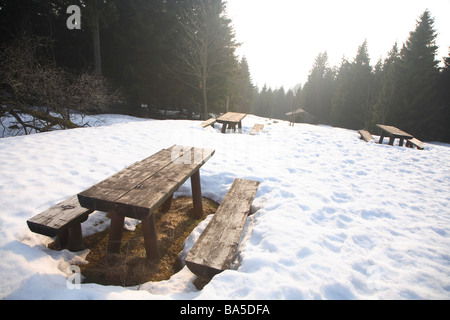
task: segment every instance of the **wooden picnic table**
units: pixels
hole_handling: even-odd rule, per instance
[[[143,232],[146,252],[148,258],[158,260],[159,256],[154,215],[155,210],[162,206],[167,211],[170,207],[174,193],[190,177],[191,182],[194,210],[194,216],[199,217],[203,214],[200,175],[200,169],[214,154],[216,150],[179,146],[174,146],[168,149],[164,149],[148,158],[134,164],[109,178],[78,194],[78,199],[82,207],[111,213],[111,222],[108,249],[108,253],[120,253],[120,248],[124,221],[125,217],[134,218],[142,221]]]
[[[379,143],[382,144],[385,136],[389,136],[390,138],[389,145],[394,145],[394,142],[396,138],[400,139],[399,144],[399,146],[403,146],[404,140],[408,140],[413,138],[413,136],[393,126],[392,126],[377,124],[377,125],[381,130],[381,134],[380,138]]]
[[[219,123],[223,124],[221,133],[226,133],[226,128],[231,129],[236,130],[236,126],[237,124],[239,129],[242,129],[242,121],[246,116],[247,115],[243,113],[229,112],[216,119],[216,122]]]

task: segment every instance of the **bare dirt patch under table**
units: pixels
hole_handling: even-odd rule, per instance
[[[85,259],[90,263],[80,266],[83,277],[83,283],[95,283],[107,285],[133,286],[149,282],[167,280],[182,267],[177,255],[182,251],[184,241],[198,224],[205,219],[207,215],[214,214],[219,205],[211,200],[203,198],[204,215],[199,220],[191,217],[193,206],[191,197],[181,197],[173,200],[171,209],[167,212],[156,212],[155,217],[160,258],[158,262],[147,261],[141,224],[139,224],[134,231],[124,231],[122,241],[121,254],[106,256],[109,234],[109,228],[104,231],[84,238],[85,246],[91,251]]]

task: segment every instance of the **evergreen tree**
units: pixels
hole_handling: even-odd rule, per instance
[[[334,125],[352,129],[359,129],[364,128],[368,125],[372,113],[371,108],[373,99],[371,94],[372,88],[372,69],[370,65],[370,61],[367,50],[367,42],[365,41],[358,49],[356,57],[352,63],[344,61],[339,72],[337,79],[337,87],[333,102],[332,119]]]
[[[334,94],[334,73],[328,64],[328,57],[327,52],[319,54],[316,59],[307,81],[305,84],[302,92],[303,96],[303,108],[310,113],[316,116],[323,123],[329,124],[330,120],[332,105],[332,98]]]
[[[436,54],[438,48],[435,41],[437,34],[433,27],[434,21],[431,17],[430,13],[427,9],[417,22],[416,29],[410,35],[406,43],[403,45],[398,62],[395,67],[393,100],[389,112],[386,117],[386,122],[399,127],[408,132],[423,139],[433,138],[436,134],[436,121],[439,117],[437,110],[437,100],[438,96],[437,85],[438,73]]]
[[[256,89],[257,91],[257,96],[254,109],[255,109],[255,113],[259,116],[271,118],[273,109],[274,101],[274,96],[273,91],[270,87],[269,89],[266,84],[265,84],[261,90]]]
[[[140,104],[147,104],[150,108],[155,107],[162,108],[176,103],[175,100],[180,90],[170,76],[166,66],[172,64],[173,58],[171,52],[174,47],[174,32],[175,17],[164,2],[141,0],[118,1],[117,10],[119,14],[118,19],[105,30],[102,42],[105,74],[113,78],[123,87],[132,110],[140,110]]]
[[[274,89],[273,96],[273,104],[270,109],[270,113],[269,113],[271,118],[282,118],[284,113],[289,112],[284,110],[288,109],[286,107],[287,103],[286,94],[284,87],[282,87],[275,90]]]
[[[238,70],[235,82],[235,93],[236,106],[234,111],[245,113],[252,113],[253,96],[255,87],[252,82],[251,76],[247,59],[244,56],[239,63]]]
[[[438,127],[437,140],[446,142],[450,142],[450,88],[450,49],[449,51],[449,56],[444,58],[444,67],[441,72],[439,81],[440,99],[439,108],[438,112],[440,121]]]
[[[397,43],[396,42],[392,49],[389,51],[388,56],[385,60],[378,73],[381,83],[380,91],[375,101],[373,119],[372,117],[371,129],[375,129],[375,124],[379,123],[382,124],[386,123],[387,117],[392,107],[393,103],[395,88],[395,77],[396,73],[395,68],[399,60],[399,52]]]

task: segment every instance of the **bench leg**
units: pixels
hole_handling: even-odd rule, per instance
[[[193,200],[193,205],[194,209],[193,216],[196,220],[197,219],[201,218],[203,214],[202,199],[201,183],[200,178],[200,172],[199,170],[191,176],[191,184]]]
[[[56,236],[55,243],[55,247],[52,247],[52,249],[58,250],[62,250],[66,248],[68,246],[69,238],[69,233],[68,229],[66,229],[62,231]]]
[[[116,254],[120,253],[121,243],[124,223],[125,217],[120,215],[116,213],[111,213],[112,217],[111,218],[110,232],[109,236],[108,247],[107,251],[110,253]]]
[[[157,235],[154,214],[152,214],[147,218],[142,221],[142,227],[143,231],[144,241],[147,257],[148,259],[153,260],[159,260],[159,253]]]
[[[83,243],[82,232],[81,223],[75,223],[74,225],[68,228],[68,243],[67,248],[69,251],[76,252],[83,250]]]
[[[226,130],[228,125],[225,123],[224,123],[222,127],[221,133],[226,133]]]

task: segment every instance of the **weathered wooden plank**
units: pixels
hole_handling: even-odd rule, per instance
[[[216,119],[217,122],[222,123],[226,122],[227,123],[238,123],[243,120],[242,119],[246,117],[246,114],[243,113],[229,112]]]
[[[388,134],[393,135],[396,137],[402,137],[406,139],[410,139],[414,137],[413,136],[393,126],[383,125],[377,124],[377,126],[388,133]]]
[[[369,131],[364,130],[360,130],[358,131],[361,136],[361,139],[367,142],[374,141],[375,141],[375,140],[372,135],[371,135]]]
[[[264,129],[264,125],[262,124],[255,124],[251,132],[250,133],[251,135],[255,135],[259,132],[260,132]]]
[[[205,162],[211,158],[215,151],[211,149],[203,149],[193,148],[189,159],[181,157],[178,162],[175,161],[163,168],[148,179],[142,182],[135,188],[125,194],[115,201],[115,209],[118,214],[128,212],[127,216],[141,220],[146,218],[154,211],[162,205],[182,185],[195,173],[196,173]]]
[[[411,148],[415,146],[416,147],[420,150],[424,150],[425,146],[425,144],[421,141],[416,138],[412,138],[407,140],[406,146]]]
[[[212,126],[214,129],[214,124],[216,123],[216,119],[214,118],[212,118],[206,121],[201,124],[202,127],[205,128],[209,126]]]
[[[183,152],[187,152],[191,149],[185,149],[181,147],[174,146],[168,149],[165,149],[148,158],[136,163],[77,195],[81,206],[107,212],[113,211],[115,208],[114,203],[121,197],[134,188],[139,188],[143,181],[149,178],[164,168],[184,155]]]
[[[250,212],[252,203],[260,183],[256,181],[236,179],[213,217],[189,253],[185,260],[187,266],[193,273],[200,276],[211,277],[229,268],[238,245],[245,223],[247,217]]]
[[[74,196],[62,202],[35,216],[27,221],[27,223],[31,231],[37,233],[51,237],[55,237],[63,230],[67,228],[74,223],[78,223],[87,218],[89,214],[93,212],[93,210],[81,207],[76,196]]]

